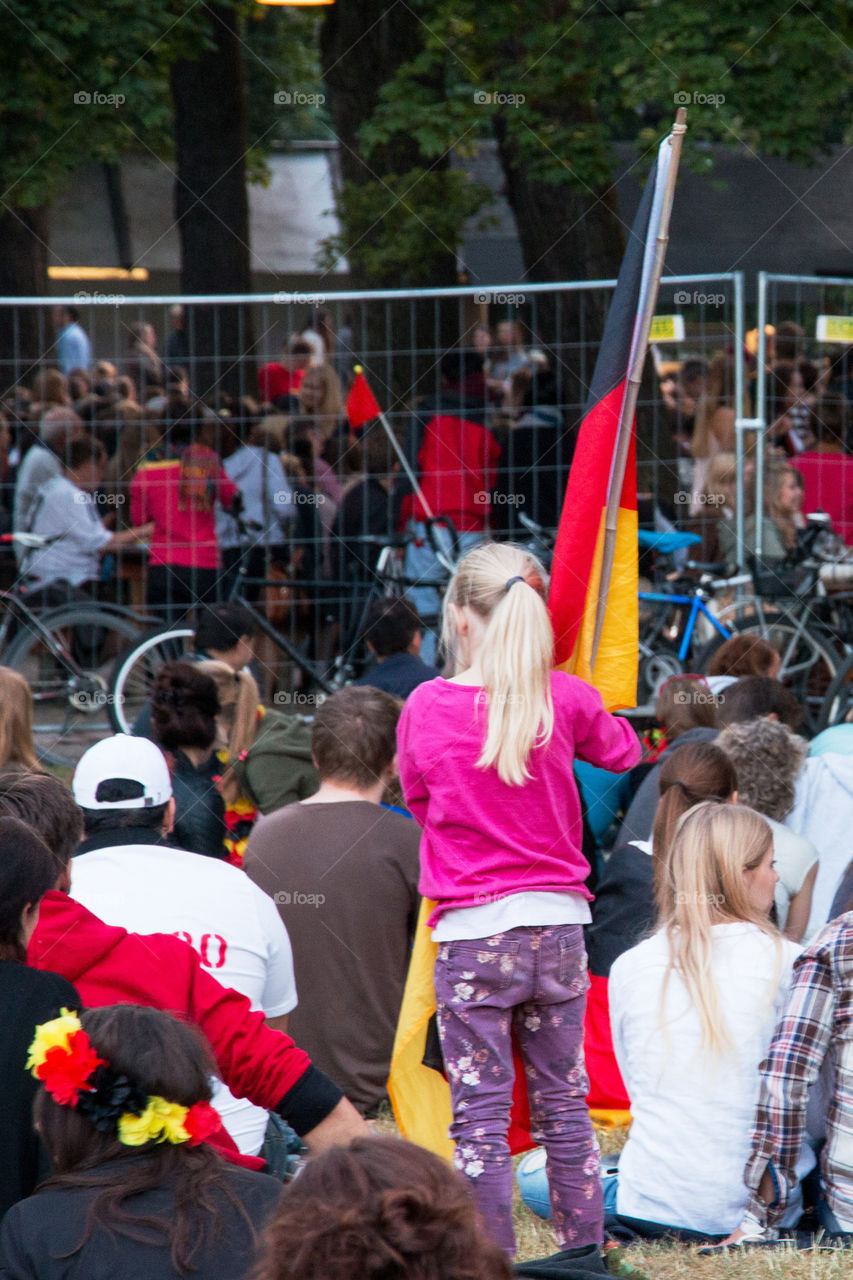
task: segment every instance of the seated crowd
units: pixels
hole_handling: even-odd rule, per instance
[[[500,787],[528,787],[520,829],[535,846],[530,817],[547,812],[550,771],[516,783],[471,768],[482,732],[467,722],[471,684],[489,686],[488,645],[504,645],[505,628],[549,627],[539,594],[542,569],[528,553],[491,543],[463,559],[448,595],[446,624],[455,628],[461,683],[425,668],[393,694],[362,680],[322,701],[308,727],[310,763],[259,699],[245,664],[252,656],[251,616],[234,605],[208,607],[190,660],[163,666],[135,735],[102,739],[83,753],[69,785],[40,769],[33,746],[31,694],[18,675],[0,668],[0,961],[5,1034],[0,1056],[5,1101],[0,1189],[0,1274],[34,1280],[63,1276],[339,1277],[507,1277],[514,1246],[499,1208],[507,1183],[481,1180],[493,1159],[490,1092],[479,1081],[493,1048],[476,1049],[490,989],[501,1008],[522,1010],[522,1045],[549,1091],[530,1095],[532,1131],[549,1157],[518,1172],[523,1197],[539,1211],[550,1193],[559,1250],[548,1263],[518,1263],[518,1275],[602,1273],[601,1241],[670,1237],[721,1248],[819,1229],[853,1238],[853,1168],[845,1152],[853,917],[839,893],[851,877],[845,833],[853,822],[853,756],[800,738],[801,708],[774,676],[775,651],[736,636],[717,656],[718,693],[701,677],[675,677],[659,693],[660,736],[645,745],[574,678],[551,674],[556,753],[565,741],[578,766],[578,824],[591,798],[610,810],[592,906],[577,923],[553,924],[556,892],[510,892],[504,870],[486,899],[465,886],[468,872],[442,860],[464,804],[469,828],[516,841]],[[421,892],[433,899],[440,1054],[451,1090],[458,1169],[398,1138],[372,1136],[366,1122],[384,1107]],[[580,1127],[552,1129],[561,1090],[582,1109],[631,1112],[627,1145],[580,1211],[562,1165],[598,1179],[598,1156]],[[224,793],[233,764],[249,765],[262,725],[285,790],[252,816],[242,859],[229,846]],[[536,1042],[540,1007],[549,1009],[559,1043],[566,994],[584,993],[574,968],[583,932],[589,959],[590,989],[571,1042],[582,1055],[552,1081],[549,1050]],[[563,994],[521,996],[522,952],[500,952],[531,934],[557,940]],[[412,611],[393,602],[370,623],[379,678],[393,651],[415,662],[420,634]],[[494,605],[479,603],[490,572],[500,584]],[[498,960],[507,977],[491,988],[487,960]],[[240,774],[265,795],[263,769]],[[577,901],[590,863],[578,861]]]
[[[520,1262],[516,1275],[604,1274],[603,1242],[674,1237],[721,1249],[816,1229],[853,1241],[853,1162],[849,1150],[853,974],[853,741],[801,737],[803,714],[769,645],[737,635],[717,652],[711,676],[677,675],[658,690],[655,727],[642,740],[627,717],[608,715],[597,691],[553,667],[546,570],[526,548],[489,539],[488,495],[527,493],[528,513],[552,524],[565,483],[554,371],[513,322],[442,360],[440,393],[419,402],[399,443],[419,482],[408,494],[384,429],[348,426],[330,322],[320,312],[258,376],[258,402],[197,404],[181,361],[190,359],[179,315],[163,359],[150,325],[135,325],[122,366],[95,367],[78,316],[57,316],[57,369],[2,402],[18,437],[13,526],[48,536],[19,566],[29,589],[49,603],[96,594],[109,574],[103,557],[140,542],[148,547],[147,602],[171,622],[196,609],[193,651],[160,667],[133,732],[93,743],[67,783],[41,768],[32,740],[33,696],[18,674],[0,667],[0,1069],[5,1098],[0,1136],[0,1275],[15,1280],[192,1275],[204,1280],[475,1280],[509,1276],[516,1249],[508,1121],[537,1158],[518,1170],[523,1198],[550,1213],[559,1252],[545,1262]],[[331,584],[346,584],[370,665],[305,718],[271,706],[252,610],[221,599],[223,571],[265,578],[273,565],[305,591],[287,607],[321,618],[333,645],[347,623],[333,606]],[[823,457],[847,449],[849,407],[783,332],[774,362],[762,537],[765,556],[782,560],[796,545],[804,486],[824,484]],[[726,503],[697,505],[704,535],[724,560],[733,556],[731,359],[682,367],[670,406],[693,496],[726,490]],[[432,1076],[421,1106],[442,1098],[455,1164],[369,1126],[387,1107],[393,1060],[416,1026],[424,1041],[417,1066]],[[381,538],[405,521],[409,598],[361,602]],[[617,1166],[602,1173],[589,1110],[621,1113],[631,1129]],[[429,511],[452,511],[463,555],[446,590]],[[128,494],[103,520],[100,496]],[[553,476],[531,464],[556,448]],[[844,505],[830,513],[843,541]],[[528,1096],[520,1129],[515,1088]]]

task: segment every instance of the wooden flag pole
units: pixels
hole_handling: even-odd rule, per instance
[[[672,153],[663,199],[648,294],[640,322],[638,346],[627,383],[617,431],[617,441],[605,515],[605,531],[590,666],[594,668],[602,633],[614,560],[618,515],[634,420],[654,312],[656,305],[669,236],[669,225],[684,134],[686,130],[686,108],[679,107],[669,140]]]

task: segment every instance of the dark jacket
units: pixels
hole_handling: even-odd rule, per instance
[[[87,1211],[99,1192],[85,1187],[47,1188],[12,1208],[0,1227],[0,1276],[5,1280],[173,1280],[177,1273],[171,1262],[169,1248],[155,1232],[148,1243],[96,1227],[84,1247],[66,1256],[84,1236]],[[259,1233],[274,1210],[283,1187],[272,1177],[222,1164],[222,1174],[229,1188],[246,1211],[249,1222],[221,1189],[211,1193],[217,1208],[218,1234],[193,1260],[192,1280],[241,1280],[254,1264],[256,1245],[252,1227]],[[151,1190],[141,1193],[130,1201],[134,1214],[170,1218],[175,1214],[175,1191],[172,1179]],[[145,1154],[123,1157],[129,1164],[147,1160]],[[93,1177],[104,1172],[118,1160],[92,1169]]]
[[[707,727],[699,727],[687,731],[680,735],[673,744],[664,751],[655,765],[642,781],[630,806],[617,836],[614,848],[626,844],[633,840],[650,840],[656,807],[660,797],[659,779],[662,762],[681,746],[694,742],[715,740],[719,730]]]
[[[195,767],[183,751],[173,751],[172,783],[176,807],[175,820],[172,836],[173,841],[189,851],[220,859],[227,857],[224,841],[227,834],[224,802],[215,782],[225,766],[218,760],[215,752],[201,765]]]
[[[0,1217],[19,1200],[31,1194],[35,1186],[48,1172],[47,1160],[33,1126],[33,1105],[39,1085],[25,1066],[36,1026],[59,1016],[62,1006],[78,1012],[83,1006],[74,986],[54,972],[41,972],[13,961],[0,960],[0,1142]]]
[[[404,700],[419,684],[437,677],[441,674],[438,668],[425,663],[417,656],[405,652],[388,656],[381,663],[377,662],[353,683],[358,686],[369,686],[382,690]]]
[[[590,974],[608,978],[612,964],[620,955],[634,946],[653,931],[656,919],[653,885],[653,866],[651,854],[631,843],[615,849],[608,858],[597,886],[592,912],[592,923],[584,929]]]

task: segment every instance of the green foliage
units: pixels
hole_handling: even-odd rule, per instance
[[[68,0],[60,6],[47,0],[19,0],[0,9],[0,132],[4,143],[0,152],[0,185],[6,205],[29,208],[50,203],[75,170],[86,163],[112,161],[129,151],[163,150],[168,147],[170,120],[167,71],[169,60],[185,49],[200,49],[209,36],[203,16],[173,0],[110,0],[109,12],[97,11],[85,0]]]
[[[360,131],[361,151],[368,163],[376,150],[404,136],[416,139],[426,165],[451,151],[463,155],[499,132],[527,177],[580,195],[603,189],[612,179],[612,141],[634,141],[637,157],[635,176],[642,181],[661,137],[668,131],[678,104],[687,101],[689,134],[683,162],[698,170],[711,170],[711,155],[701,142],[720,142],[809,165],[831,144],[844,140],[853,102],[850,39],[853,17],[845,0],[812,0],[786,8],[771,0],[716,0],[711,10],[703,0],[611,0],[591,4],[578,0],[413,0],[411,7],[422,27],[424,48],[381,89],[379,106]],[[428,204],[428,189],[419,192],[423,223],[462,229],[464,217],[453,217],[446,203],[457,190],[471,213],[471,188],[434,186],[440,204]],[[348,188],[341,194],[337,213],[353,238],[363,220],[359,196]],[[388,261],[396,255],[396,225],[389,219],[384,236]]]
[[[252,156],[261,157],[277,146],[286,146],[294,140],[328,141],[332,137],[326,110],[316,37],[317,20],[310,10],[270,7],[249,0],[243,31],[243,50],[248,128]],[[291,102],[276,101],[276,94],[290,94]]]
[[[346,184],[337,199],[337,212],[342,228],[341,233],[325,241],[318,263],[324,270],[334,270],[341,259],[357,248],[362,269],[375,281],[393,284],[396,277],[412,287],[434,285],[449,255],[460,242],[464,220],[483,206],[488,193],[473,183],[459,170],[430,171],[417,169],[401,175],[386,175],[381,182],[369,182],[363,185]],[[371,234],[379,225],[382,229],[381,237]]]

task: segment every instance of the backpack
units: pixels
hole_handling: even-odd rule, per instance
[[[313,762],[311,748],[311,721],[301,716],[268,710],[259,721],[254,741],[249,749],[232,764],[243,793],[264,815],[314,794],[320,787],[319,776]]]

